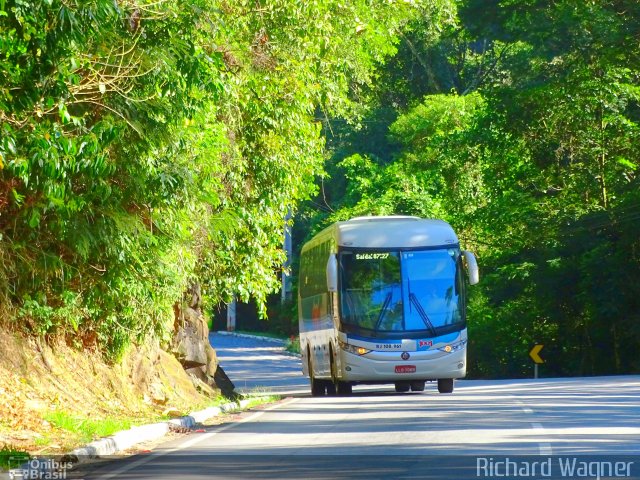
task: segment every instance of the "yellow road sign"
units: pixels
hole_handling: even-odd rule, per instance
[[[530,358],[537,364],[541,364],[545,362],[544,361],[540,356],[540,351],[544,348],[544,344],[536,344],[531,350],[529,353]]]

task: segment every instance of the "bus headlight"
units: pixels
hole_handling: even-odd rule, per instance
[[[370,352],[371,350],[361,347],[356,346],[340,341],[339,344],[342,350],[360,356]]]
[[[446,353],[451,353],[459,350],[465,346],[467,342],[468,341],[464,340],[462,341],[457,343],[446,345],[443,347],[437,349]]]

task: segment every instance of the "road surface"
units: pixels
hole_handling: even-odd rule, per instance
[[[306,380],[301,377],[298,358],[282,355],[274,344],[253,340],[214,336],[213,343],[229,376],[240,388],[288,391],[292,393],[280,403],[238,415],[227,423],[165,443],[151,453],[118,462],[95,478],[142,479],[255,479],[416,478],[439,479],[498,478],[605,478],[607,461],[620,469],[613,478],[640,478],[640,376],[558,379],[482,381],[458,381],[453,395],[441,395],[431,383],[423,393],[396,394],[392,386],[361,389],[346,397],[310,397]],[[493,475],[504,471],[489,469],[506,456],[519,468],[530,468],[532,462],[553,462],[552,476]],[[593,475],[581,476],[576,469],[571,477],[556,464],[562,459],[587,463]]]
[[[217,333],[211,333],[210,341],[216,351],[219,363],[236,386],[236,390],[242,393],[257,392],[270,392],[280,394],[300,394],[306,392],[309,384],[308,379],[302,376],[300,360],[297,356],[286,354],[282,342],[277,342]]]

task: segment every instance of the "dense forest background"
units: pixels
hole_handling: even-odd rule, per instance
[[[331,154],[321,192],[300,216],[298,239],[310,228],[314,231],[333,221],[366,214],[409,214],[447,219],[459,233],[462,245],[478,254],[482,284],[470,289],[469,325],[471,377],[531,376],[533,368],[527,353],[535,343],[545,344],[543,375],[586,375],[640,372],[640,5],[637,1],[513,0],[466,0],[457,2],[457,16],[435,33],[428,19],[418,19],[402,32],[397,54],[386,63],[374,85],[369,114],[354,127],[337,121],[324,124]]]
[[[293,0],[0,0],[0,315],[4,326],[33,335],[64,338],[79,347],[96,347],[115,360],[129,345],[153,337],[169,340],[176,306],[193,283],[201,284],[205,302],[212,306],[236,298],[255,301],[264,314],[268,295],[278,290],[283,261],[282,234],[288,212],[295,212],[294,232],[297,244],[330,222],[362,214],[410,214],[447,219],[459,233],[463,246],[478,253],[482,282],[472,293],[469,316],[471,375],[489,377],[530,375],[527,353],[533,342],[545,343],[543,374],[594,374],[640,372],[640,4],[635,0],[371,0],[298,2]]]

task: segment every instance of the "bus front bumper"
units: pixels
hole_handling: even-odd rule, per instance
[[[409,358],[403,359],[400,352],[371,352],[361,356],[344,351],[340,351],[340,372],[343,381],[367,383],[392,383],[400,381],[423,380],[434,380],[442,378],[463,378],[466,374],[466,348],[458,351],[448,353],[437,350],[429,352],[409,352]]]

